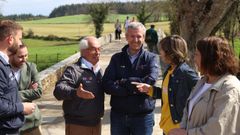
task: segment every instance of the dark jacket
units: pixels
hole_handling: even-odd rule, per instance
[[[152,44],[157,45],[158,41],[158,36],[157,31],[152,28],[151,28],[147,30],[146,33],[145,38],[145,42],[148,44]]]
[[[18,131],[21,126],[23,125],[24,121],[23,108],[23,104],[22,104],[18,94],[18,87],[17,82],[13,73],[8,62],[7,64],[4,59],[0,56],[0,134],[12,133]]]
[[[64,100],[63,103],[63,108],[65,120],[67,124],[74,124],[90,126],[97,125],[100,121],[101,117],[103,116],[104,110],[104,90],[102,89],[102,85],[101,83],[102,75],[100,71],[96,76],[92,70],[85,68],[81,66],[81,59],[80,57],[79,61],[72,65],[67,67],[59,81],[56,84],[54,92],[54,96],[59,100]],[[81,82],[82,84],[84,89],[90,91],[94,94],[95,98],[90,100],[84,99],[81,98],[76,95],[76,92]]]
[[[121,113],[130,114],[145,114],[149,113],[153,111],[155,107],[155,100],[145,94],[138,92],[135,85],[131,84],[132,81],[139,82],[143,82],[149,84],[154,85],[158,77],[159,73],[159,67],[157,61],[157,56],[154,54],[146,51],[142,48],[138,57],[132,65],[127,52],[128,44],[121,50],[123,51],[112,56],[110,63],[105,71],[103,79],[103,83],[104,87],[106,93],[111,95],[111,99],[110,103],[113,111]]]
[[[187,99],[189,96],[191,91],[199,79],[199,77],[195,71],[189,67],[186,63],[182,63],[174,69],[173,73],[170,77],[168,88],[168,92],[169,106],[171,114],[172,119],[174,123],[180,123],[183,115],[183,110],[185,106]],[[160,98],[161,100],[162,94],[162,89],[158,87],[153,87],[153,98]],[[167,74],[168,68],[164,74],[164,77],[162,78],[165,78]]]
[[[39,78],[37,69],[35,64],[31,62],[26,62],[21,68],[19,84],[19,93],[23,102],[32,102],[32,101],[40,98],[42,94],[42,87],[41,82]],[[38,127],[41,123],[41,114],[39,109],[38,106],[36,106],[35,111],[31,114],[25,116],[26,120],[23,127],[19,130],[23,131],[27,129],[32,129],[30,128]],[[38,83],[38,87],[36,90],[30,89],[29,88],[29,87],[32,82],[37,83]]]

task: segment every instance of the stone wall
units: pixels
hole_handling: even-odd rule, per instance
[[[43,89],[43,94],[47,92],[48,91],[53,91],[54,88],[57,80],[61,77],[63,72],[67,66],[77,61],[80,56],[80,54],[79,52],[75,54],[60,62],[44,70],[39,73],[40,79],[42,83]],[[106,35],[99,38],[98,37],[99,42],[103,45],[106,45],[111,42],[113,37],[113,33]]]

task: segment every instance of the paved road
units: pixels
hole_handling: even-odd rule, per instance
[[[41,126],[42,128],[43,135],[64,135],[65,124],[64,123],[63,114],[61,106],[62,102],[55,99],[52,94],[52,90],[48,92],[44,92],[44,94],[41,99],[36,102],[38,104],[43,116],[43,121]],[[114,41],[111,43],[103,46],[103,50],[101,54],[101,60],[100,64],[103,69],[105,69],[109,62],[112,55],[113,54],[120,51],[122,47],[126,44],[126,43],[125,39],[121,41]],[[107,94],[105,97],[105,114],[103,118],[102,125],[103,123],[102,131],[102,135],[110,135],[110,122],[109,118],[110,114],[110,106],[109,104],[110,98]],[[160,100],[157,100],[157,102],[155,112],[155,122],[154,131],[153,135],[158,135],[162,133],[158,125],[160,116]],[[158,83],[159,85],[161,80],[160,79]]]

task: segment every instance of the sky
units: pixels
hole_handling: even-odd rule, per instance
[[[0,14],[1,12],[4,16],[8,15],[17,14],[28,14],[30,13],[34,15],[43,15],[48,16],[54,8],[55,8],[61,5],[71,4],[86,3],[94,2],[99,1],[104,1],[104,0],[0,0]],[[121,2],[128,1],[137,1],[135,0],[114,0],[117,1],[123,1]],[[109,1],[110,0],[106,0],[105,1]]]

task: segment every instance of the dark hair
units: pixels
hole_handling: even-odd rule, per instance
[[[23,30],[22,26],[21,26],[15,22],[10,20],[0,20],[0,41],[2,41],[7,37],[11,35],[16,35],[16,31],[19,30]]]
[[[180,36],[178,35],[171,35],[173,36],[168,36],[162,39],[159,44],[159,49],[162,49],[165,53],[167,58],[176,65],[180,63],[188,60],[187,56],[188,50],[186,41]]]
[[[11,49],[7,50],[11,53],[8,55],[13,55],[17,54],[17,52],[18,50],[23,48],[27,48],[27,45],[23,43],[22,44],[18,46],[19,47],[15,49]]]
[[[200,53],[201,57],[201,69],[204,74],[215,75],[222,75],[226,73],[235,74],[238,72],[238,60],[236,56],[235,56],[232,48],[226,39],[222,37],[212,36],[201,39],[197,43],[197,49]]]
[[[156,26],[152,24],[152,25],[149,26],[152,28],[154,28]]]
[[[19,44],[19,49],[26,48],[27,48],[27,45],[23,43],[20,45]]]

